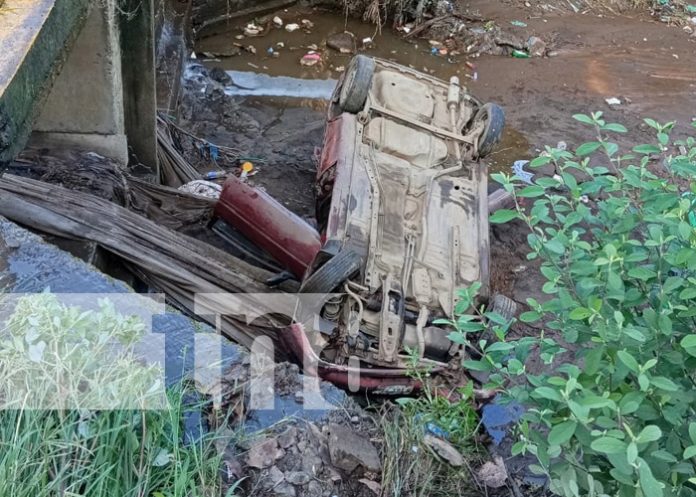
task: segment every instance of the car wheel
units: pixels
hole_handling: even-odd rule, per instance
[[[516,316],[517,310],[517,303],[513,300],[501,294],[498,294],[493,297],[489,310],[500,315],[508,321],[512,320]]]
[[[351,250],[343,250],[331,258],[304,280],[300,288],[300,293],[308,293],[327,294],[332,292],[353,275],[360,270],[362,263],[362,259],[358,254]]]
[[[501,107],[493,103],[485,103],[478,111],[474,119],[473,127],[482,122],[484,123],[484,130],[478,141],[478,151],[479,157],[484,157],[490,154],[501,138],[505,123],[505,113]]]
[[[366,101],[369,93],[375,68],[375,62],[373,59],[363,55],[359,55],[354,58],[350,64],[344,79],[339,98],[339,106],[345,112],[356,114],[363,110]]]

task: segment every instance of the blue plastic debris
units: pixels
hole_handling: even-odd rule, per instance
[[[512,169],[513,172],[517,178],[526,183],[531,185],[533,184],[532,180],[534,176],[534,174],[524,170],[524,166],[530,163],[528,160],[518,160],[514,162]]]
[[[482,410],[482,418],[481,422],[492,439],[495,445],[499,445],[505,437],[511,425],[519,421],[525,409],[519,404],[513,402],[501,404],[497,396],[493,402],[484,406]]]

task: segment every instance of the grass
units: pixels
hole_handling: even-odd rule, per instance
[[[215,446],[220,440],[216,433],[209,433],[194,441],[185,441],[182,420],[187,409],[200,409],[186,400],[191,397],[183,385],[165,392],[158,379],[163,376],[158,368],[141,365],[125,346],[143,337],[144,325],[138,318],[119,315],[108,302],[102,302],[99,310],[89,311],[60,304],[54,295],[41,294],[21,298],[0,330],[0,400],[4,407],[0,412],[0,495],[23,497],[117,496],[122,497],[209,497],[223,495],[218,473],[222,459]],[[93,408],[109,402],[116,408]],[[157,409],[142,409],[154,405]]]

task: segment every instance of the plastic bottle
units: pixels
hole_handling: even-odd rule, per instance
[[[517,50],[517,49],[512,51],[512,57],[517,58],[530,58],[530,55],[526,52],[521,50]]]
[[[209,180],[214,180],[225,177],[229,174],[225,171],[212,171],[205,174],[204,179]]]

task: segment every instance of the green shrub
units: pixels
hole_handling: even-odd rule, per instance
[[[452,340],[468,345],[478,359],[465,361],[465,367],[490,372],[490,387],[502,388],[507,396],[527,406],[512,453],[532,453],[539,459],[533,470],[548,476],[552,492],[568,497],[608,495],[650,497],[696,495],[696,328],[696,214],[696,141],[692,138],[676,142],[670,139],[673,123],[662,125],[648,118],[644,121],[656,132],[656,143],[638,145],[625,155],[610,137],[612,133],[626,133],[624,125],[605,122],[601,113],[576,115],[575,119],[596,129],[596,139],[572,151],[548,148],[530,166],[555,165],[557,175],[537,179],[534,185],[524,185],[515,177],[499,173],[493,177],[516,198],[517,209],[497,211],[490,219],[496,223],[521,220],[528,226],[529,259],[540,259],[546,301],[527,300],[531,309],[519,318],[542,329],[541,336],[504,341],[509,324],[499,316],[479,311],[477,315],[466,315],[478,288],[462,290]],[[539,375],[527,371],[525,364],[533,351],[548,366]],[[527,210],[520,205],[520,199],[535,199]]]
[[[164,391],[162,367],[139,364],[127,347],[143,335],[145,327],[140,318],[120,315],[108,301],[101,302],[98,311],[84,311],[78,307],[61,304],[54,295],[43,293],[19,298],[0,331],[0,495],[18,497],[99,496],[210,497],[222,495],[219,473],[221,458],[216,449],[216,434],[212,433],[184,445],[183,417],[185,410],[198,408],[184,403],[184,387]],[[83,408],[83,406],[112,405],[113,409]],[[153,404],[157,409],[139,409]]]

